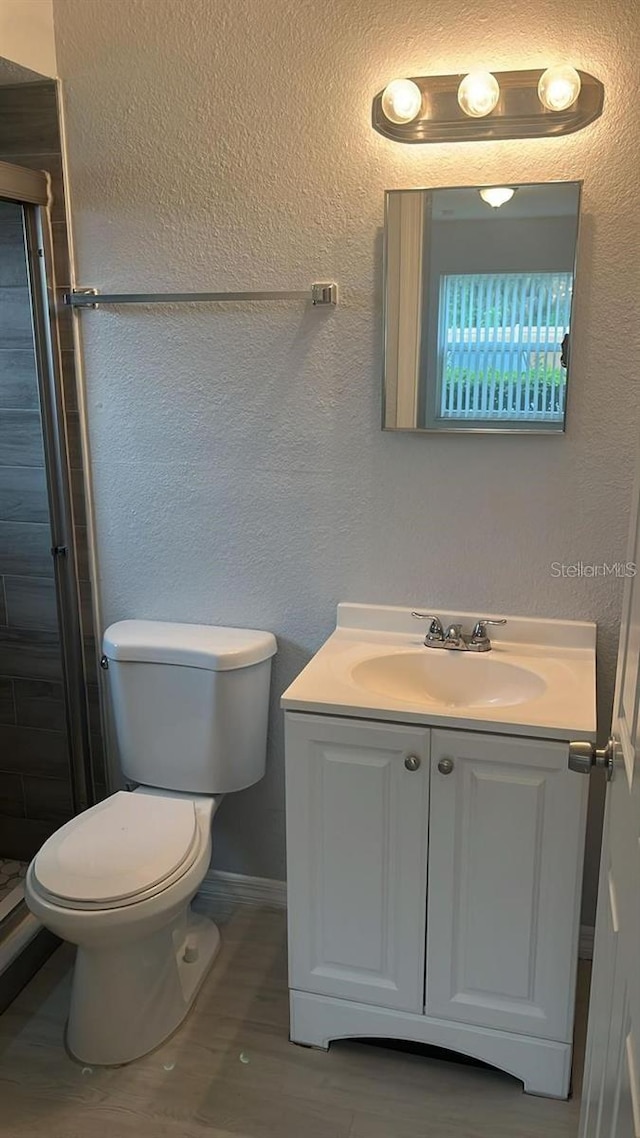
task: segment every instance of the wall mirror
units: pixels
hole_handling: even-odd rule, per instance
[[[581,187],[580,181],[483,187],[387,191],[385,215],[385,321],[383,425],[384,429],[459,432],[564,432],[570,359],[572,305]]]

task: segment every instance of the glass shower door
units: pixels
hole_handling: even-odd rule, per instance
[[[74,545],[68,453],[60,380],[55,297],[48,218],[42,197],[47,191],[46,176],[0,163],[0,920],[20,894],[19,875],[45,839],[67,819],[94,801],[87,720],[86,690]]]

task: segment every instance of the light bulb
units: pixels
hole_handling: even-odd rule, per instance
[[[569,65],[559,65],[548,68],[542,75],[538,84],[538,95],[541,102],[548,111],[563,111],[570,107],[579,96],[581,88],[581,78],[578,72]]]
[[[407,79],[396,79],[389,83],[382,94],[381,102],[382,110],[386,118],[392,122],[400,124],[409,122],[416,118],[422,106],[422,93],[416,83]]]
[[[496,187],[489,187],[479,190],[480,198],[495,210],[512,199],[515,193],[515,188],[498,186]]]
[[[488,71],[474,71],[465,76],[458,87],[458,102],[464,113],[472,117],[483,117],[491,113],[495,108],[498,102],[500,94],[500,89],[497,79]]]

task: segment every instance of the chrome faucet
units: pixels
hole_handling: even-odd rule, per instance
[[[491,650],[492,644],[487,632],[487,625],[503,625],[507,623],[506,618],[497,619],[481,618],[476,621],[471,634],[465,634],[462,630],[462,625],[454,622],[445,629],[439,617],[413,610],[412,616],[417,619],[431,621],[423,644],[428,647],[462,651],[485,652]]]
[[[444,635],[443,647],[460,650],[466,649],[466,644],[462,629],[462,625],[457,623],[453,623],[446,628]]]

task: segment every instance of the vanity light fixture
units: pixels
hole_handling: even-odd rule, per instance
[[[495,209],[499,208],[511,200],[516,192],[515,188],[503,186],[497,186],[493,187],[487,187],[483,188],[478,191],[481,198],[488,205]]]
[[[582,129],[601,115],[604,103],[604,86],[598,79],[567,64],[557,64],[546,69],[497,72],[473,70],[466,74],[412,77],[392,80],[373,100],[372,125],[381,134],[394,141],[408,143],[444,142],[561,136]]]
[[[481,118],[491,113],[497,105],[500,95],[500,86],[494,75],[487,71],[477,70],[466,75],[458,87],[457,99],[460,107],[466,115],[476,118]]]

